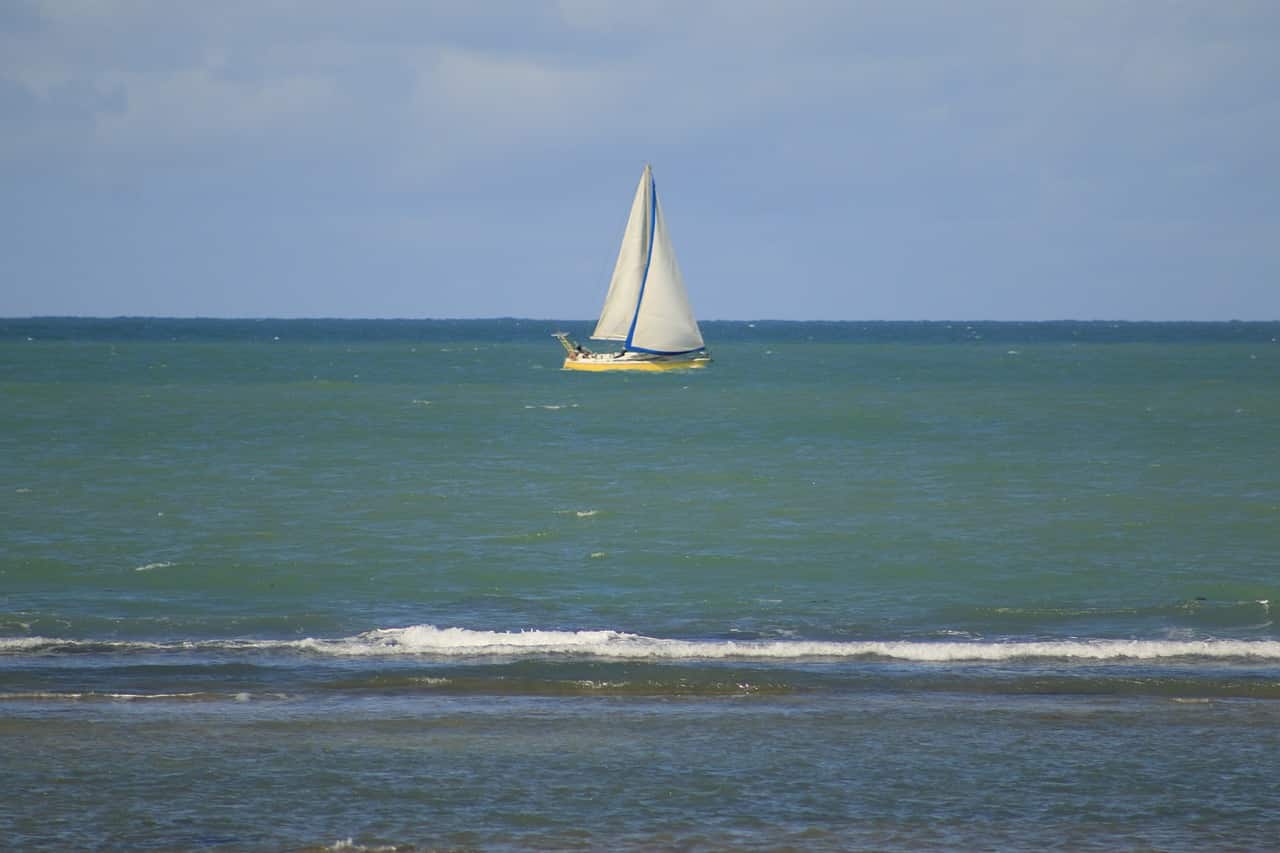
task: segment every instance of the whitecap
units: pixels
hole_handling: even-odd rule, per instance
[[[1031,660],[1080,660],[1093,662],[1187,658],[1280,661],[1280,640],[1178,639],[1127,640],[1107,639],[1081,639],[1038,641],[886,640],[832,641],[806,640],[707,640],[660,638],[607,629],[570,631],[542,630],[496,631],[426,625],[377,629],[351,637],[290,640],[218,640],[165,643],[53,639],[44,637],[0,638],[0,653],[167,651],[196,649],[234,651],[284,650],[342,657],[413,655],[451,658],[557,656],[622,660],[729,660],[880,659],[916,662],[989,662]]]
[[[132,702],[160,700],[189,700],[210,698],[210,694],[198,692],[180,692],[162,693],[92,692],[32,691],[16,693],[0,693],[0,701],[109,701]]]
[[[133,568],[135,572],[143,572],[163,568],[168,568],[176,565],[176,563],[170,562],[153,562]]]
[[[353,836],[346,839],[340,839],[330,846],[323,849],[335,851],[356,851],[356,853],[392,853],[400,848],[395,845],[381,845],[367,846],[354,841]]]
[[[310,641],[312,650],[328,654],[349,655],[415,654],[451,657],[553,655],[618,659],[712,660],[727,659],[760,660],[831,658],[877,658],[922,662],[1014,661],[1027,659],[1108,660],[1150,660],[1172,658],[1245,658],[1280,660],[1280,640],[1078,640],[982,642],[978,641],[937,641],[687,640],[650,637],[613,630],[552,631],[532,630],[504,632],[420,625],[403,628],[379,629],[340,641]]]

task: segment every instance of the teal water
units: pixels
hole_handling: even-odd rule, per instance
[[[707,323],[711,369],[655,377],[561,372],[553,323],[534,321],[249,321],[44,319],[0,322],[0,759],[16,796],[0,799],[0,835],[16,846],[211,849],[476,848],[482,849],[1269,848],[1280,829],[1274,759],[1280,749],[1280,480],[1280,324]]]

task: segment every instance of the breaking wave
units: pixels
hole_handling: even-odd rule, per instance
[[[347,657],[410,655],[434,658],[563,658],[662,661],[730,660],[753,661],[855,659],[925,662],[985,662],[1046,659],[1092,661],[1186,658],[1280,661],[1280,641],[1213,639],[1194,640],[1086,639],[1035,641],[931,641],[701,640],[658,638],[611,630],[551,631],[490,631],[420,625],[411,627],[378,629],[347,638],[286,640],[244,639],[171,642],[143,642],[76,640],[36,637],[0,638],[0,654],[25,654],[214,651],[290,651]]]

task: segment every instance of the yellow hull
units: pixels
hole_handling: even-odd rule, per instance
[[[712,360],[706,356],[694,359],[682,360],[602,360],[566,358],[562,369],[593,372],[616,371],[630,371],[659,372],[705,368]]]
[[[634,357],[633,353],[626,357],[610,354],[599,354],[591,353],[575,343],[563,332],[557,332],[552,335],[559,340],[567,354],[562,369],[593,372],[616,371],[660,372],[704,368],[712,359],[703,351],[689,353],[682,357]]]

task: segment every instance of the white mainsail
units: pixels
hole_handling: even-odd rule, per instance
[[[626,349],[658,354],[676,354],[696,351],[705,345],[691,308],[657,195],[651,167],[646,165],[637,189],[603,309],[592,337],[596,339],[623,341]]]

